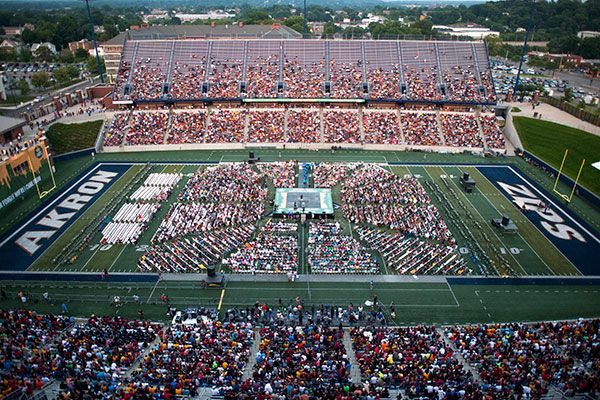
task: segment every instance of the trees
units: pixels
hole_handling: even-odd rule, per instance
[[[88,51],[84,49],[78,48],[75,52],[74,57],[76,61],[86,61],[89,56],[89,55]]]
[[[95,56],[89,56],[86,64],[87,70],[93,74],[99,74],[97,62],[97,60]],[[103,74],[107,70],[105,69],[104,60],[101,60],[101,66],[103,70]]]
[[[284,21],[284,25],[285,25],[291,28],[300,33],[303,33],[304,29],[304,18],[301,16],[291,16]]]
[[[75,58],[71,51],[67,49],[62,49],[58,55],[58,59],[61,63],[65,63],[69,64],[74,62]]]
[[[32,85],[38,88],[43,88],[48,86],[50,82],[48,73],[44,72],[39,72],[32,74],[31,81]]]
[[[36,51],[34,55],[37,60],[41,61],[48,62],[52,61],[54,57],[52,53],[48,47],[44,46],[40,46]]]
[[[17,89],[19,90],[22,96],[26,96],[29,92],[30,91],[30,87],[28,83],[25,79],[21,78],[16,84]]]

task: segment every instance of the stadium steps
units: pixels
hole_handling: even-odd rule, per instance
[[[438,134],[441,140],[440,145],[443,146],[446,144],[445,137],[443,133],[443,131],[440,116],[440,112],[438,111],[436,111],[436,119],[438,131]]]
[[[474,43],[471,43],[471,49],[472,57],[475,63],[475,66],[477,73],[478,86],[482,87],[481,75],[481,71]],[[484,92],[486,92],[486,88],[483,88]],[[487,97],[487,93],[485,93],[486,95]]]
[[[323,143],[324,141],[324,111],[323,107],[320,107],[319,111],[320,127],[320,138],[319,143]]]
[[[452,349],[454,355],[458,361],[462,364],[464,369],[472,374],[474,381],[478,384],[482,384],[483,382],[479,374],[476,369],[471,366],[464,358],[461,353],[457,351],[456,347],[454,345],[446,336],[443,329],[439,327],[436,327],[436,331],[441,337],[447,346]]]
[[[485,136],[483,133],[483,131],[480,119],[480,113],[478,109],[476,112],[475,120],[478,128],[478,132],[483,145],[483,149],[487,149],[486,137]]]
[[[362,384],[362,378],[359,366],[353,347],[349,327],[344,329],[343,343],[345,347],[346,353],[347,353],[352,366],[350,372],[352,383],[358,385]]]
[[[402,114],[400,109],[397,109],[396,112],[397,114],[398,124],[401,140],[401,144],[405,145],[406,143],[402,125],[401,114]]]
[[[131,83],[135,68],[135,62],[137,59],[137,55],[139,47],[139,42],[135,42],[134,50],[130,68],[126,86],[131,86]]]
[[[166,123],[165,132],[163,138],[163,144],[167,144],[167,142],[168,136],[171,130],[171,127],[173,119],[173,111],[174,110],[170,109],[168,115],[168,119]]]
[[[255,339],[252,344],[252,346],[250,350],[250,354],[249,359],[243,371],[242,382],[252,377],[253,369],[256,363],[256,356],[259,350],[259,346],[261,339],[260,332],[257,328],[255,331]]]
[[[149,354],[155,346],[156,346],[161,343],[161,339],[158,335],[155,340],[147,346],[147,347],[142,354],[140,354],[128,370],[124,373],[123,377],[126,378],[130,378],[133,373],[134,372],[138,369],[142,362],[145,356]]]
[[[363,117],[364,119],[364,110],[362,106],[359,106],[358,113],[360,138],[362,144],[365,140],[365,135],[364,122]]]
[[[289,119],[289,115],[290,109],[288,108],[286,108],[284,114],[284,136],[283,140],[285,144],[286,143],[288,142],[288,135]]]
[[[440,53],[437,42],[434,42],[434,51],[436,60],[437,74],[436,73],[438,80],[438,88],[445,84],[442,76],[442,70],[440,57],[439,53]],[[440,92],[441,94],[441,89]]]
[[[248,112],[245,113],[244,132],[243,130],[244,143],[248,143],[249,137],[249,117],[250,113]]]

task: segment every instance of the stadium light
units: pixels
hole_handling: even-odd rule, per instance
[[[94,46],[99,73],[100,75],[100,79],[102,83],[105,83],[102,67],[98,51],[95,31],[90,8],[89,4],[89,0],[82,0],[84,1],[86,5],[89,22],[92,35],[93,46]]]
[[[517,94],[517,90],[520,82],[520,76],[525,55],[528,43],[529,35],[533,27],[533,21],[535,10],[535,0],[531,0],[531,7],[529,19],[523,46],[521,53],[519,65],[514,87],[513,90],[513,94],[516,98]],[[523,98],[523,96],[520,97]]]

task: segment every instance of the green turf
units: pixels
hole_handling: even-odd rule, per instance
[[[46,135],[50,143],[52,149],[55,154],[61,154],[84,149],[94,147],[97,137],[103,122],[102,120],[97,120],[88,122],[68,124],[56,123],[50,126],[47,131]]]
[[[600,171],[592,167],[592,163],[597,162],[600,152],[600,137],[584,131],[555,123],[523,117],[514,117],[514,122],[524,147],[532,153],[556,168],[560,168],[565,150],[569,149],[569,154],[563,168],[564,173],[572,179],[576,178],[582,160],[586,158],[586,163],[580,177],[580,183],[593,192],[600,195]]]
[[[251,306],[258,300],[277,308],[280,298],[283,305],[293,304],[297,296],[307,306],[325,304],[341,306],[352,304],[356,307],[376,294],[388,317],[392,301],[396,309],[396,324],[408,324],[425,323],[448,324],[474,322],[499,322],[573,319],[581,317],[596,318],[600,316],[600,285],[481,285],[434,283],[376,283],[372,292],[366,282],[348,283],[310,283],[301,281],[293,283],[267,283],[229,282],[225,290],[222,309]],[[75,316],[104,315],[119,315],[133,318],[138,316],[138,311],[142,309],[146,318],[165,321],[167,308],[159,299],[163,293],[170,297],[172,305],[181,308],[192,306],[218,306],[221,291],[214,289],[200,289],[195,282],[162,281],[155,285],[148,283],[141,284],[94,282],[71,283],[67,282],[23,282],[3,281],[0,286],[7,296],[7,300],[0,300],[0,308],[23,307],[16,295],[19,290],[26,291],[29,300],[25,307],[44,312],[59,313],[61,304],[65,303]],[[126,304],[117,310],[110,305],[112,297],[118,294]],[[42,293],[48,291],[52,302],[46,304],[42,299]],[[140,303],[133,302],[133,294],[140,296]]]

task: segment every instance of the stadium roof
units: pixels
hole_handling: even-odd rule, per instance
[[[282,39],[302,38],[302,35],[296,31],[286,26],[260,25],[247,25],[230,24],[226,25],[216,25],[213,27],[210,25],[162,25],[143,27],[136,30],[130,30],[123,32],[104,43],[104,45],[123,45],[126,40],[170,39],[177,38],[255,38]]]
[[[23,126],[26,125],[26,121],[22,119],[12,118],[13,117],[0,116],[0,134],[4,133]]]

